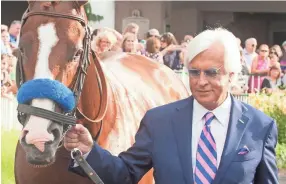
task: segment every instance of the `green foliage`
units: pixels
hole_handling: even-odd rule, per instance
[[[278,142],[281,144],[286,144],[286,92],[284,91],[280,91],[282,92],[277,92],[269,94],[250,94],[249,97],[249,103],[258,109],[262,111],[271,117],[276,120],[277,125],[278,129]]]
[[[279,107],[275,106],[271,107],[273,108],[268,108],[268,109],[265,113],[269,115],[271,117],[276,120],[277,125],[278,129],[278,142],[286,145],[286,115]]]
[[[104,19],[104,17],[100,15],[93,14],[92,12],[92,8],[89,2],[88,3],[84,5],[84,7],[88,20],[91,21],[99,22]]]
[[[278,168],[286,168],[286,144],[279,144],[278,142],[276,149],[276,156]]]

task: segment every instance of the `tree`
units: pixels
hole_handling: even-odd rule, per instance
[[[92,8],[89,2],[88,3],[84,5],[84,7],[87,17],[89,21],[99,22],[104,19],[104,17],[100,15],[93,14],[92,12]]]

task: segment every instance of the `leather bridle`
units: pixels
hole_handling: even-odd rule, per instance
[[[80,57],[78,68],[74,78],[71,84],[74,86],[70,87],[74,94],[75,98],[75,107],[71,112],[64,114],[47,110],[29,105],[23,104],[19,104],[17,109],[18,111],[18,119],[20,123],[24,125],[26,121],[27,114],[36,116],[51,120],[58,123],[63,125],[63,134],[61,140],[70,128],[76,124],[77,119],[78,119],[76,115],[78,103],[80,98],[88,68],[90,65],[90,52],[94,60],[97,60],[95,53],[90,49],[91,33],[90,29],[87,25],[85,19],[81,17],[73,15],[60,13],[39,11],[29,12],[29,7],[25,13],[22,19],[22,27],[27,19],[27,18],[33,16],[37,15],[70,19],[75,20],[81,23],[85,30],[85,36],[83,42],[83,52]],[[73,149],[71,153],[76,161],[92,181],[97,184],[103,184],[101,179],[85,160],[77,149]],[[23,60],[24,54],[20,49],[16,70],[16,81],[18,90],[25,81],[25,78],[23,68]],[[98,86],[100,94],[100,109],[104,99],[103,94],[103,85],[98,73],[97,71],[98,82]],[[102,130],[103,120],[98,117],[100,114],[100,110],[97,116],[92,122],[96,122],[100,121],[100,128],[97,134],[94,138],[95,142],[98,139]],[[79,114],[83,116],[85,119],[90,120],[83,113],[78,110]]]
[[[84,18],[82,17],[69,14],[59,13],[53,12],[35,11],[29,12],[29,7],[24,14],[22,18],[22,27],[26,21],[29,17],[38,15],[45,16],[63,18],[75,20],[81,23],[84,28],[85,32],[85,36],[83,42],[83,51],[80,57],[78,68],[72,83],[73,85],[71,88],[74,94],[75,98],[76,106],[71,112],[64,114],[47,110],[40,108],[34,107],[30,105],[24,104],[19,104],[17,108],[18,112],[18,119],[20,123],[24,125],[26,121],[27,114],[36,116],[47,119],[52,120],[64,126],[63,136],[70,128],[76,124],[77,119],[76,115],[78,102],[82,91],[85,78],[87,74],[87,70],[90,65],[90,60],[89,56],[92,51],[90,48],[91,32]],[[24,54],[21,50],[18,56],[18,60],[16,70],[16,81],[18,90],[25,81],[25,78],[23,68],[23,60]],[[98,79],[98,85],[100,93],[100,104],[101,104],[103,94],[100,79]],[[98,139],[102,129],[102,119],[98,122],[100,122],[100,128],[97,134],[94,139]],[[92,58],[97,59],[94,53],[92,53]]]

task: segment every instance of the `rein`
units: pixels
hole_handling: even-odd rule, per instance
[[[92,52],[92,56],[96,62],[95,63],[97,67],[99,64],[95,54],[90,49],[91,32],[90,29],[87,25],[84,18],[78,16],[67,14],[60,13],[39,11],[33,12],[29,12],[29,7],[22,18],[22,26],[24,25],[28,17],[37,15],[53,17],[70,19],[75,20],[81,23],[85,30],[85,36],[83,42],[83,52],[80,57],[80,62],[72,84],[71,90],[73,91],[75,99],[75,106],[71,112],[65,114],[51,111],[44,109],[25,104],[18,104],[17,111],[18,109],[18,119],[20,123],[24,125],[26,121],[27,114],[36,116],[54,121],[64,126],[63,135],[61,139],[65,136],[66,133],[71,127],[76,125],[78,119],[76,114],[77,110],[86,120],[93,122],[100,122],[100,129],[95,137],[95,141],[99,138],[102,128],[103,121],[102,121],[104,114],[105,116],[106,108],[105,99],[107,99],[107,95],[104,96],[103,87],[106,87],[106,82],[102,76],[100,71],[96,69],[96,73],[98,78],[98,86],[100,93],[100,108],[95,120],[91,120],[86,116],[77,108],[79,100],[83,87],[86,75],[87,75],[87,70],[91,63],[89,57],[91,52]],[[96,184],[104,184],[99,177],[92,169],[84,159],[77,149],[71,151],[73,157],[78,163],[86,173],[89,178]],[[25,78],[23,68],[23,59],[24,55],[22,51],[18,50],[20,51],[16,68],[16,81],[18,90],[25,81]]]

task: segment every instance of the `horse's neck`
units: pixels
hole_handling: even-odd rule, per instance
[[[89,67],[88,68],[86,78],[85,78],[78,109],[81,113],[79,113],[83,116],[82,123],[87,124],[94,124],[99,121],[102,120],[105,114],[108,102],[106,101],[108,100],[107,95],[107,90],[108,92],[106,81],[101,67],[99,61],[95,60],[92,60],[95,58],[89,58],[91,59],[91,63]]]

